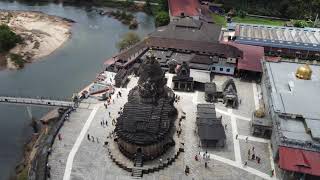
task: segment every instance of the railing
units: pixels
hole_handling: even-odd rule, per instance
[[[36,105],[45,106],[49,106],[66,107],[72,107],[74,106],[74,102],[68,101],[58,100],[39,98],[20,97],[6,96],[0,96],[0,103],[4,103],[19,104]]]

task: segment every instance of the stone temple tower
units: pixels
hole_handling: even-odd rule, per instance
[[[174,129],[173,125],[176,118],[177,112],[173,105],[174,99],[174,94],[172,90],[166,86],[166,79],[158,61],[151,55],[140,65],[140,77],[137,85],[129,92],[128,101],[124,106],[122,115],[118,118],[115,131],[117,136],[117,140],[120,151],[125,155],[131,159],[135,159],[138,156],[145,160],[153,159],[165,152],[168,147],[174,145],[173,135]]]

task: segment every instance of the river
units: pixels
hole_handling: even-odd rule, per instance
[[[60,98],[70,98],[74,92],[77,92],[90,83],[103,68],[103,61],[117,52],[115,45],[122,35],[129,31],[128,27],[116,20],[105,16],[101,16],[85,7],[67,6],[60,4],[44,3],[46,4],[24,4],[16,2],[4,2],[0,1],[0,9],[40,11],[51,15],[55,15],[75,20],[76,22],[72,28],[72,37],[63,46],[53,53],[37,62],[31,64],[27,64],[24,69],[16,71],[4,70],[0,72],[0,95],[37,96]],[[22,157],[23,144],[31,135],[30,119],[25,106],[7,105],[0,104],[0,180],[4,179],[8,179],[9,175],[14,172],[14,168],[17,163]],[[142,38],[155,29],[153,18],[143,13],[135,13],[140,26],[136,31]],[[32,113],[34,117],[39,118],[49,111],[46,108],[32,107]]]

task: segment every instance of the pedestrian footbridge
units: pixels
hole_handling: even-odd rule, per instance
[[[73,107],[76,105],[75,102],[69,101],[57,100],[42,98],[28,98],[22,97],[4,96],[0,96],[0,103],[12,104],[25,105],[43,106],[64,107]]]

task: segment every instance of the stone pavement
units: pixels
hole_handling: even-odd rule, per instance
[[[251,114],[256,106],[256,98],[253,97],[254,89],[258,87],[249,82],[242,82],[235,80],[242,102],[237,110],[228,109],[221,103],[216,104],[217,116],[222,115],[222,124],[227,124],[226,137],[227,135],[226,146],[223,148],[217,148],[203,149],[199,147],[199,139],[197,134],[195,134],[196,124],[196,105],[199,103],[204,103],[204,92],[198,92],[189,93],[183,92],[175,92],[181,97],[176,106],[186,113],[186,119],[182,121],[182,136],[185,144],[184,148],[185,152],[180,154],[178,158],[173,164],[161,171],[150,174],[145,174],[141,179],[164,180],[184,180],[193,179],[198,180],[207,179],[242,179],[246,180],[265,179],[272,179],[268,174],[274,165],[270,160],[269,140],[259,138],[251,137],[249,131],[249,126],[251,118]],[[62,180],[79,179],[100,179],[121,180],[132,179],[129,173],[123,170],[113,163],[107,154],[107,149],[103,146],[103,142],[110,140],[106,137],[114,128],[110,120],[117,117],[117,113],[120,109],[127,101],[127,95],[130,89],[136,85],[138,78],[132,76],[127,88],[116,89],[116,93],[121,89],[122,97],[117,98],[113,95],[114,102],[105,109],[101,102],[94,99],[89,99],[85,101],[91,105],[86,109],[79,109],[70,115],[70,119],[61,129],[62,141],[56,140],[53,146],[53,150],[52,154],[49,158],[49,163],[51,167],[51,179]],[[255,146],[257,154],[261,157],[261,164],[250,161],[247,166],[243,165],[247,158],[247,150],[253,146]],[[195,161],[194,156],[200,152],[201,156],[206,150],[210,156],[208,168],[204,168],[204,160]],[[187,164],[190,168],[190,174],[186,177],[184,170]],[[94,137],[95,141],[87,140],[87,133]],[[224,79],[224,76],[216,76],[214,80],[219,81]],[[103,127],[100,123],[106,120],[108,121],[108,126]],[[246,136],[250,140],[245,142]],[[166,75],[170,80],[171,76]],[[111,117],[108,116],[110,111]]]

